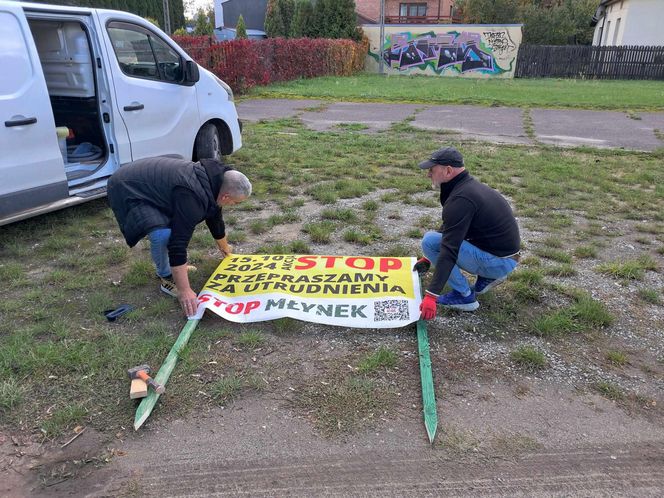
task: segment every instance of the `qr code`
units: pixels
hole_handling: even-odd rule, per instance
[[[386,300],[382,301],[378,301],[374,302],[374,320],[376,321],[409,320],[409,306],[408,301],[402,300]]]

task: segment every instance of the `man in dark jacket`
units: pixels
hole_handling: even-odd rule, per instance
[[[108,181],[108,200],[127,243],[131,248],[147,235],[151,245],[151,254],[160,282],[160,290],[179,299],[185,315],[190,316],[196,312],[197,296],[190,286],[187,270],[187,247],[197,224],[205,221],[223,257],[231,253],[232,248],[227,241],[221,207],[240,203],[251,195],[252,186],[246,176],[214,160],[204,159],[197,163],[169,157],[157,157],[139,160],[121,167]]]
[[[498,192],[476,180],[465,170],[463,156],[455,147],[445,147],[433,153],[430,159],[419,164],[420,168],[426,170],[434,188],[440,188],[440,201],[443,208],[442,214],[443,224],[440,232],[426,232],[422,241],[424,257],[417,262],[413,270],[422,274],[429,270],[432,262],[436,267],[420,308],[423,318],[429,320],[435,317],[437,304],[464,311],[475,311],[479,306],[475,295],[483,294],[504,281],[518,264],[520,245],[519,228],[509,204]],[[472,288],[459,269],[478,276]],[[441,295],[442,290],[447,282],[452,288],[451,292]]]

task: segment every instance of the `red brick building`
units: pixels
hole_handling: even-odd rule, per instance
[[[385,0],[385,24],[404,24],[425,23],[430,24],[460,22],[454,6],[455,0]],[[375,23],[380,22],[380,0],[355,0],[356,10],[362,19]]]

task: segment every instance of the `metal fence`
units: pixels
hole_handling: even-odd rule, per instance
[[[664,80],[664,46],[555,46],[521,45],[519,49],[515,74],[516,78],[545,77],[603,79]]]

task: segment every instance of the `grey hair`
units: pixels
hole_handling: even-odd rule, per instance
[[[234,170],[229,170],[224,175],[224,181],[221,188],[220,194],[227,194],[234,198],[248,198],[252,192],[252,185],[248,178],[241,172]]]

